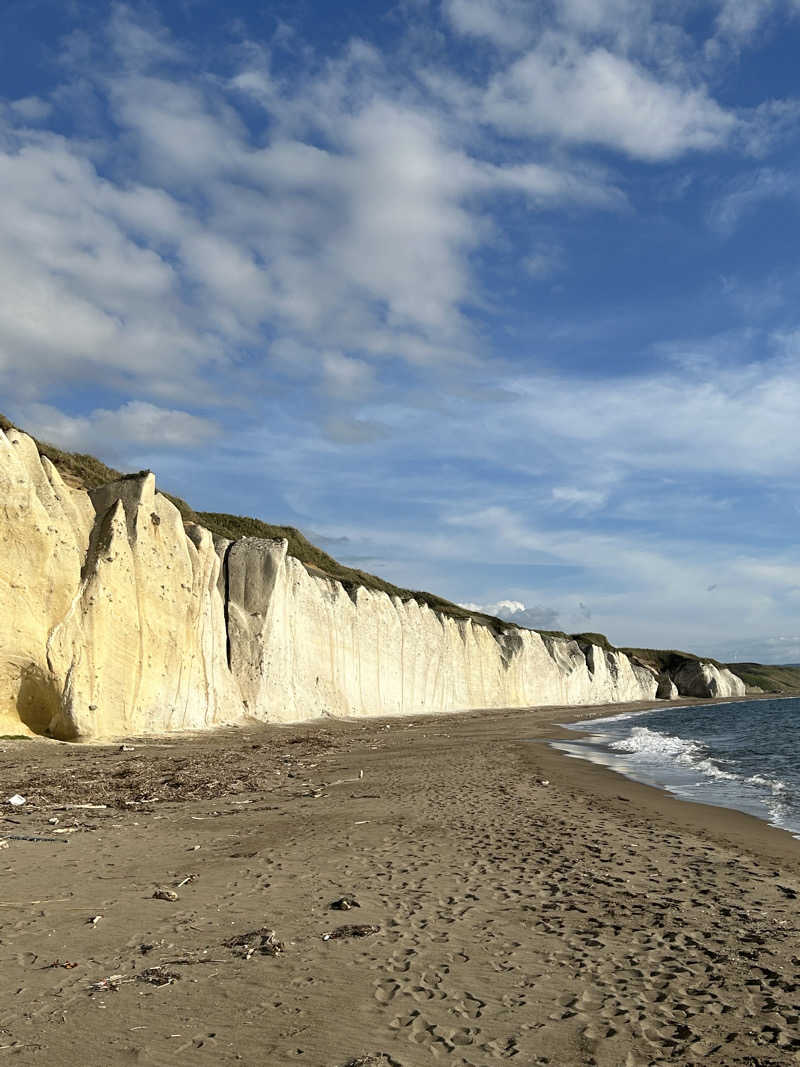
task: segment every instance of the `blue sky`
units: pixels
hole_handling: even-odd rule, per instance
[[[800,427],[800,182],[799,1],[795,0],[560,0],[401,0],[397,3],[114,3],[6,0],[0,53],[0,409],[37,434],[128,468],[153,467],[162,484],[205,510],[227,510],[298,526],[338,557],[406,585],[501,611],[531,625],[606,632],[617,643],[694,649],[730,659],[800,660],[800,577],[797,542]]]

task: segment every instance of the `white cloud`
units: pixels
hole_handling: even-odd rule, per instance
[[[42,121],[49,117],[52,112],[52,106],[48,101],[37,96],[29,96],[12,101],[9,105],[11,110],[25,121],[34,122]]]
[[[84,378],[158,398],[180,397],[188,380],[196,380],[202,402],[209,369],[228,368],[231,393],[237,392],[237,350],[264,348],[262,330],[268,325],[277,345],[291,343],[315,356],[296,369],[325,378],[335,393],[336,371],[322,365],[323,352],[338,351],[352,372],[368,360],[398,358],[421,365],[474,359],[479,347],[465,312],[483,299],[470,262],[474,251],[495,236],[486,209],[499,195],[521,196],[530,212],[566,204],[615,209],[625,199],[603,170],[564,161],[499,161],[471,150],[470,129],[439,108],[397,95],[377,50],[357,40],[314,76],[278,87],[267,70],[245,66],[226,83],[197,71],[163,29],[117,4],[107,32],[111,61],[82,41],[74,85],[88,86],[117,123],[104,144],[6,125],[0,132],[0,281],[8,298],[0,312],[0,383],[20,398]],[[270,136],[253,135],[237,111],[244,92],[264,109]],[[31,102],[21,110],[44,116]]]
[[[759,633],[770,620],[790,625],[796,614],[796,605],[782,606],[787,572],[797,573],[796,553],[786,553],[773,570],[749,575],[735,548],[718,539],[711,548],[692,538],[645,537],[638,533],[608,533],[571,527],[548,529],[502,505],[449,514],[454,542],[461,541],[464,552],[473,544],[501,558],[548,560],[577,570],[577,577],[560,583],[559,600],[584,600],[586,587],[591,588],[592,613],[582,610],[583,619],[573,617],[565,629],[585,628],[585,620],[591,616],[593,629],[606,633],[614,643],[647,647],[684,647],[701,653],[719,645],[723,635],[732,639],[744,632]],[[708,592],[709,574],[723,577],[712,594]]]
[[[521,426],[526,426],[528,439],[561,455],[571,455],[590,471],[708,471],[760,477],[786,476],[794,472],[800,440],[800,366],[796,355],[779,355],[769,360],[729,365],[714,363],[693,369],[689,360],[677,369],[626,379],[566,383],[555,377],[518,378],[515,388],[519,401],[501,415],[504,431],[511,435]]]
[[[487,39],[500,47],[516,49],[531,35],[530,16],[530,7],[521,0],[444,0],[443,7],[446,16],[456,31],[464,35]]]
[[[726,642],[710,648],[708,653],[725,662],[754,662],[768,664],[800,664],[800,637],[796,633],[765,637],[757,636],[749,638],[741,634]]]
[[[738,136],[745,152],[756,157],[763,157],[775,146],[785,148],[797,139],[800,132],[800,100],[794,98],[767,100],[750,109],[740,109]]]
[[[484,117],[502,130],[528,136],[551,136],[568,143],[605,145],[638,159],[654,161],[671,159],[691,150],[709,150],[724,147],[736,124],[736,119],[712,99],[704,88],[687,87],[657,79],[641,66],[602,47],[585,48],[570,37],[550,33],[537,46],[491,80],[484,101]]]
[[[181,410],[167,409],[142,401],[131,401],[114,410],[96,409],[86,416],[71,417],[48,405],[33,403],[20,408],[18,420],[30,432],[41,439],[53,442],[68,450],[103,452],[106,456],[124,455],[133,447],[145,446],[155,451],[194,448],[206,444],[220,433],[220,427],[212,420],[196,416]]]
[[[553,608],[542,606],[532,606],[528,607],[521,601],[502,600],[486,604],[465,603],[460,606],[468,610],[490,615],[524,628],[546,630],[560,630],[561,626],[558,611]]]
[[[374,442],[387,437],[389,433],[388,428],[370,420],[338,416],[331,416],[325,420],[324,431],[329,440],[339,445],[360,445]]]
[[[740,41],[745,41],[752,36],[762,23],[774,10],[776,6],[775,0],[722,0],[716,20],[716,30],[718,36],[729,40]]]
[[[728,236],[733,232],[743,217],[762,203],[787,197],[796,198],[798,194],[796,179],[792,175],[767,168],[762,168],[738,180],[717,201],[712,207],[709,216],[710,225],[722,234]]]
[[[557,504],[582,514],[602,508],[608,498],[607,492],[594,489],[584,489],[573,486],[557,486],[552,489],[552,498]]]
[[[613,32],[617,35],[625,26],[630,29],[639,24],[642,18],[649,22],[652,17],[651,4],[646,0],[558,0],[555,13],[563,24],[583,32]]]
[[[364,361],[349,357],[339,352],[325,352],[322,357],[323,384],[325,391],[333,396],[349,400],[358,400],[368,393],[374,382],[374,369]]]
[[[0,378],[6,390],[21,394],[90,375],[119,383],[127,378],[151,380],[153,389],[175,389],[181,377],[213,357],[210,339],[192,323],[180,293],[180,281],[170,260],[130,232],[131,214],[139,214],[138,228],[161,224],[165,215],[179,221],[181,212],[167,194],[119,188],[100,178],[92,164],[62,138],[48,134],[19,134],[6,131],[7,151],[0,151],[0,191],[5,207],[0,220],[0,282],[5,298],[0,305]],[[161,207],[161,217],[153,215],[152,207]]]
[[[523,265],[527,273],[532,277],[538,280],[547,279],[565,269],[566,263],[564,250],[559,246],[551,243],[544,243],[523,260]]]

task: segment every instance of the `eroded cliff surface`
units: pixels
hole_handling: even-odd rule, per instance
[[[14,430],[0,437],[0,729],[10,733],[22,723],[32,731],[66,739],[203,727],[241,716],[241,701],[227,665],[224,609],[217,588],[219,562],[210,533],[198,530],[186,532],[177,509],[156,492],[153,475],[121,480],[89,494],[66,486],[48,459],[41,459],[31,439]]]
[[[287,541],[250,538],[216,542],[202,526],[185,526],[176,507],[156,491],[151,473],[123,479],[87,493],[67,486],[28,436],[11,429],[0,438],[0,732],[30,731],[67,739],[205,728],[249,717],[267,721],[295,721],[319,717],[433,713],[471,708],[619,702],[655,698],[660,683],[655,671],[623,653],[512,627],[495,631],[472,620],[441,615],[426,605],[309,574],[301,562],[287,555]],[[697,696],[704,683],[718,695],[733,695],[742,684],[734,675],[702,663],[684,683]]]

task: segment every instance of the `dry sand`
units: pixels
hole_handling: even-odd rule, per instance
[[[553,722],[586,717],[586,708],[237,730],[199,737],[88,747],[0,740],[0,798],[21,792],[27,803],[0,809],[0,936],[0,1057],[19,1064],[305,1064],[314,1066],[447,1064],[734,1064],[766,1067],[800,1063],[800,948],[797,895],[800,890],[800,842],[747,816],[679,801],[526,739],[561,735]],[[322,938],[345,923],[380,927],[363,937]],[[328,905],[347,894],[361,907],[337,912]],[[174,891],[177,901],[152,897],[158,888]],[[69,804],[106,804],[104,808],[65,808]]]

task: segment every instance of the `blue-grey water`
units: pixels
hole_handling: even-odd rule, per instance
[[[800,837],[800,699],[768,699],[721,704],[659,709],[569,724],[568,728],[585,735],[574,740],[554,742],[554,746],[573,756],[603,764],[637,781],[660,787],[684,799],[745,811]]]

